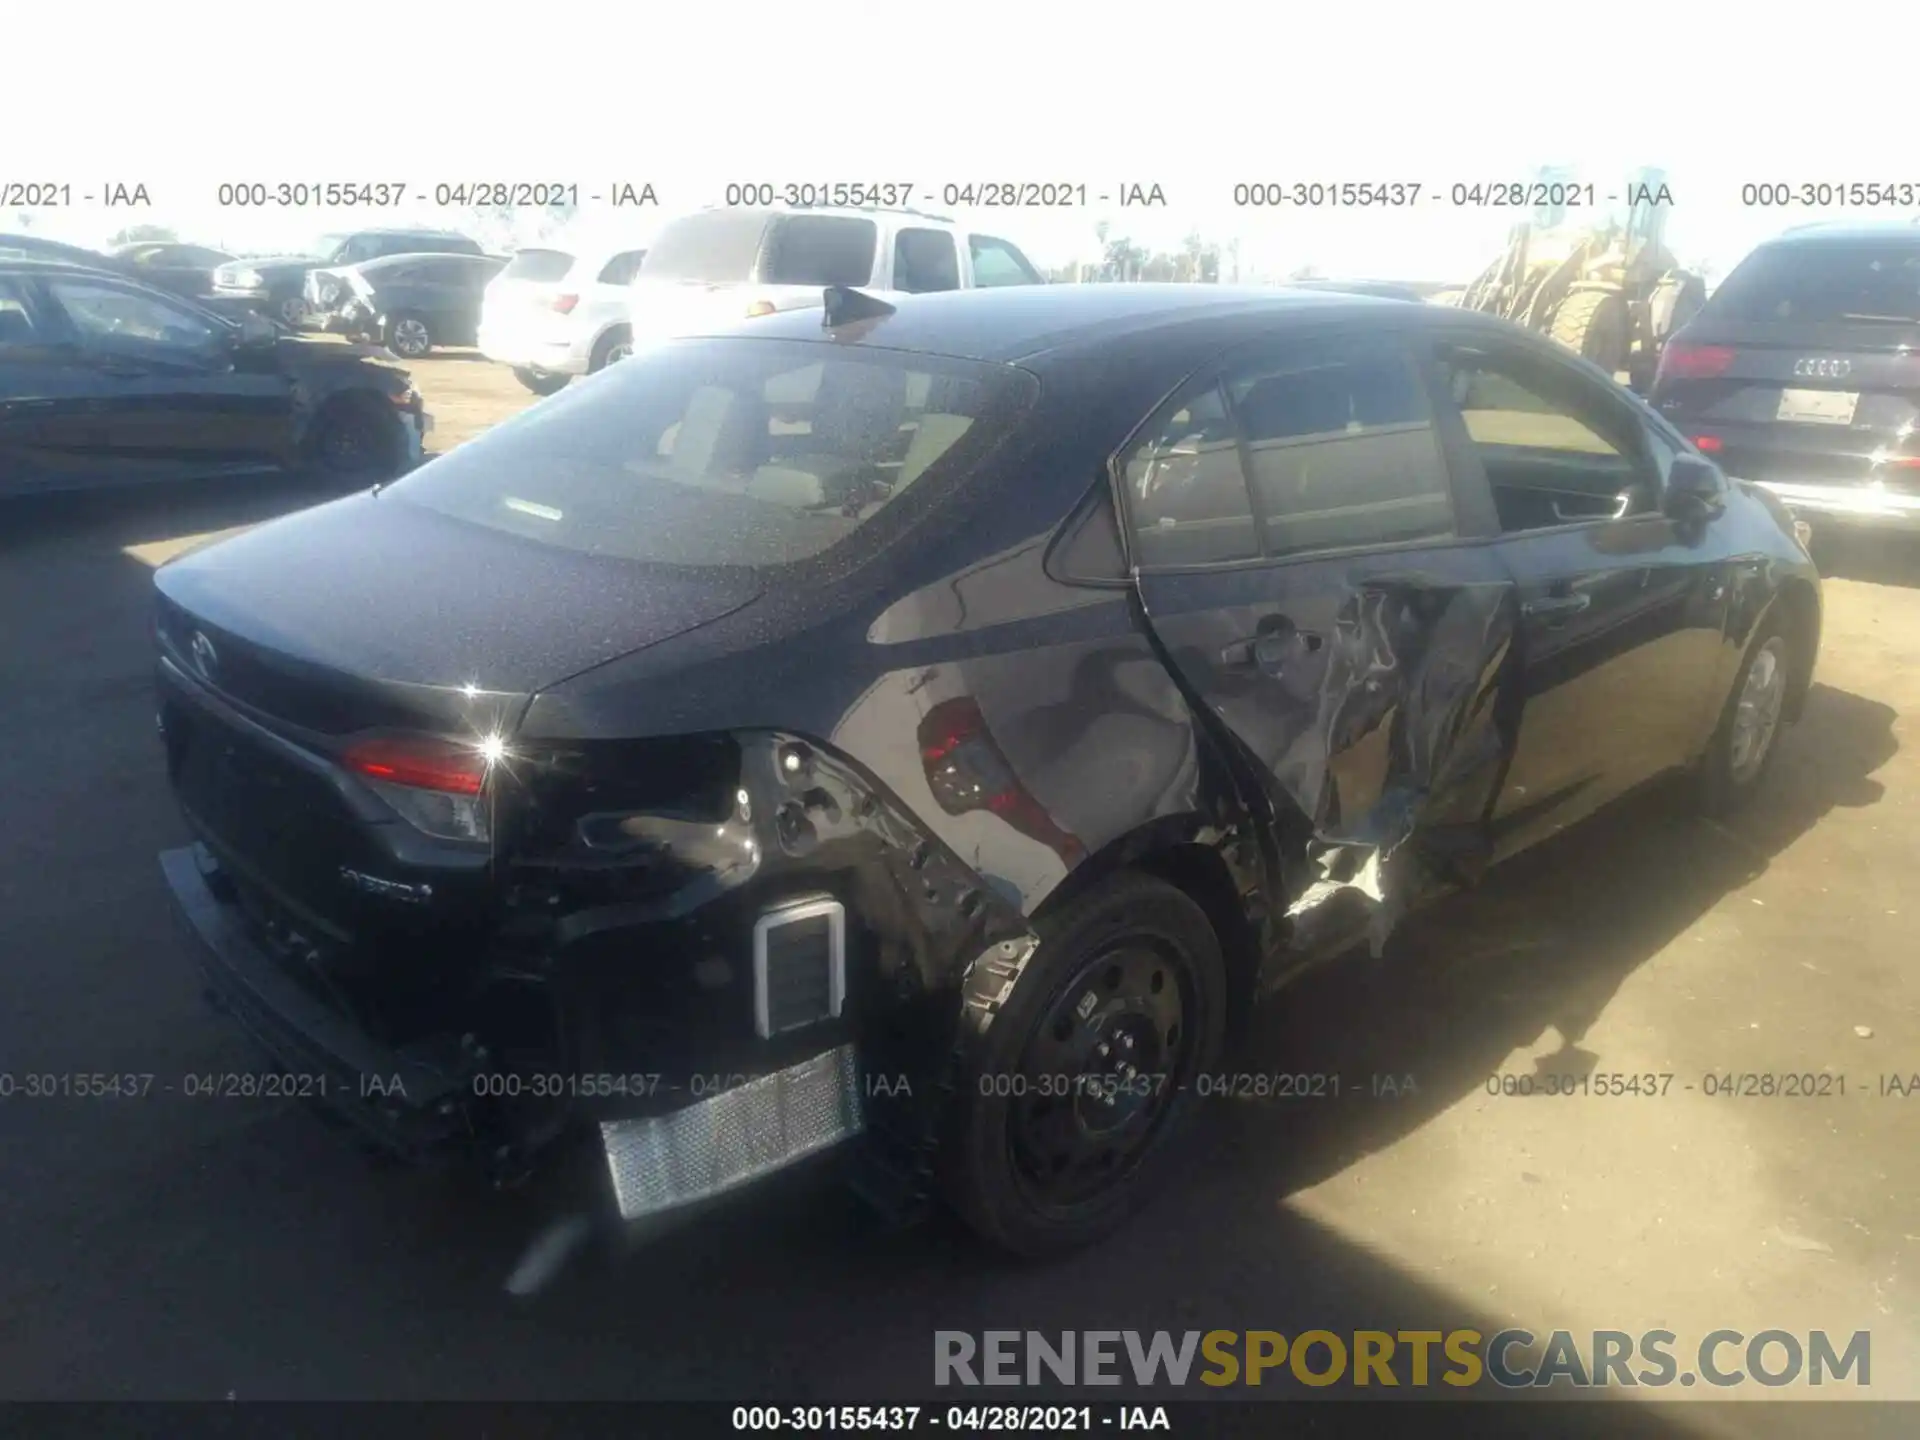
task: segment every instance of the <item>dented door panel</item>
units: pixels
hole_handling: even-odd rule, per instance
[[[1476,873],[1489,856],[1488,814],[1513,745],[1515,591],[1491,546],[1459,544],[1210,572],[1144,575],[1138,583],[1152,629],[1191,696],[1225,727],[1267,795],[1278,831],[1290,837],[1287,897],[1296,919],[1309,916],[1328,895],[1353,888],[1369,899],[1376,940],[1405,908],[1433,886]]]

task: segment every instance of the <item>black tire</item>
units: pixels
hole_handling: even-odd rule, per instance
[[[404,447],[398,419],[378,402],[362,402],[350,396],[331,402],[314,420],[305,444],[309,461],[324,475],[340,480],[371,483],[392,478],[401,470]]]
[[[388,319],[382,339],[384,346],[403,359],[419,359],[429,355],[435,342],[431,328],[424,316],[411,312],[403,312]]]
[[[946,1199],[980,1237],[1027,1259],[1067,1253],[1104,1238],[1125,1223],[1175,1171],[1199,1098],[1196,1079],[1217,1063],[1224,1040],[1229,985],[1219,942],[1205,912],[1187,894],[1162,879],[1125,871],[1101,883],[1040,925],[1040,944],[961,1078],[955,1125],[941,1154]],[[1117,1062],[1108,1055],[1144,1057],[1118,1096],[1108,1086]],[[1066,1076],[1067,1095],[1039,1093],[1039,1075]],[[1051,1136],[1054,1147],[1079,1151],[1079,1163],[1062,1169],[1060,1154],[1040,1154]],[[1149,1009],[1138,1016],[1118,1010],[1136,990]],[[1092,1076],[1085,1091],[1074,1081]]]
[[[1555,312],[1550,330],[1553,339],[1612,375],[1628,367],[1631,340],[1628,309],[1623,296],[1605,291],[1577,292],[1567,297]]]
[[[589,362],[589,373],[597,373],[608,365],[626,357],[631,352],[632,344],[630,327],[619,325],[610,328],[596,343]]]
[[[291,332],[297,332],[307,327],[311,321],[311,315],[303,298],[296,295],[283,298],[272,306],[270,318]]]
[[[556,393],[567,385],[571,377],[559,374],[552,374],[523,367],[514,367],[513,374],[526,388],[537,395],[548,396]]]
[[[1745,805],[1758,791],[1773,766],[1784,721],[1784,702],[1797,662],[1791,641],[1776,618],[1770,618],[1754,635],[1733,682],[1699,773],[1699,807],[1711,817],[1729,814]],[[1773,691],[1771,724],[1767,725],[1757,758],[1742,744],[1743,702],[1750,700],[1749,681],[1760,667],[1767,667],[1772,681],[1755,678],[1755,686]]]

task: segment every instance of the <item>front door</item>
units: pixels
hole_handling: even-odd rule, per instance
[[[1480,331],[1439,337],[1435,352],[1444,429],[1462,442],[1456,450],[1489,488],[1502,536],[1498,549],[1520,593],[1524,704],[1515,755],[1494,812],[1496,851],[1509,854],[1576,821],[1640,783],[1689,759],[1710,724],[1725,594],[1697,526],[1678,524],[1662,512],[1663,471],[1648,418],[1621,392],[1542,346]]]

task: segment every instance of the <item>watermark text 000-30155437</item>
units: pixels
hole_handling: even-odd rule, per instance
[[[1197,1394],[1244,1387],[1329,1387],[1530,1390],[1562,1387],[1573,1390],[1821,1387],[1824,1393],[1868,1389],[1871,1383],[1871,1335],[1866,1331],[1715,1330],[1691,1341],[1665,1330],[1537,1333],[1517,1327],[1493,1332],[1458,1328],[1443,1330],[1308,1330],[1290,1334],[1269,1330],[1036,1332],[1015,1330],[937,1331],[934,1337],[934,1380],[939,1387],[1188,1387]]]

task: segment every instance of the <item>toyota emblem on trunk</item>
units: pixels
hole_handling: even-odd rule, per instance
[[[209,681],[213,681],[219,661],[218,653],[212,641],[204,632],[197,631],[193,634],[190,644],[190,651],[195,666],[202,678]]]
[[[1845,377],[1851,372],[1850,360],[1819,357],[1810,357],[1797,360],[1794,367],[1794,375],[1803,378],[1823,378],[1836,379]]]

